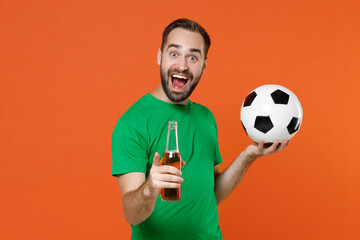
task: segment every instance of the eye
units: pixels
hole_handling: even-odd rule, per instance
[[[172,53],[171,51],[170,56],[175,57],[177,56],[177,53],[173,52]]]
[[[192,61],[196,61],[197,59],[197,57],[193,56],[191,56],[188,58]]]

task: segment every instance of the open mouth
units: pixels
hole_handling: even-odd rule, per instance
[[[180,91],[185,89],[190,81],[188,76],[175,73],[176,74],[172,74],[171,77],[172,88],[175,90],[176,90]]]

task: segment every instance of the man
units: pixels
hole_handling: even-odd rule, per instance
[[[222,239],[221,231],[218,222],[217,206],[229,195],[240,181],[251,163],[258,157],[281,151],[288,145],[287,140],[281,143],[277,142],[265,149],[263,141],[258,144],[254,143],[246,148],[225,171],[220,172],[219,165],[222,161],[218,145],[216,124],[213,114],[205,107],[190,101],[189,97],[195,88],[207,66],[207,54],[210,44],[210,39],[207,33],[198,23],[185,19],[178,19],[170,24],[163,32],[162,44],[157,56],[157,61],[160,66],[161,78],[161,83],[157,88],[140,99],[120,118],[114,130],[112,140],[113,163],[112,174],[117,176],[122,196],[122,204],[125,217],[132,227],[132,239],[207,239]],[[167,131],[167,123],[171,120],[178,120],[178,139],[180,152],[183,159],[186,163],[181,171],[173,167],[160,164],[160,156],[165,150]],[[181,201],[176,202],[162,202],[159,195],[162,188],[176,188],[181,185],[182,191]]]

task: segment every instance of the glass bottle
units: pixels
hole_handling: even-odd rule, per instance
[[[161,165],[169,165],[173,166],[177,168],[181,171],[181,161],[182,159],[179,150],[178,143],[177,126],[177,122],[175,121],[169,121],[168,130],[167,140],[165,153],[163,154],[162,161]],[[161,199],[164,201],[179,201],[181,197],[181,184],[179,188],[169,189],[171,188],[165,188],[161,190]]]

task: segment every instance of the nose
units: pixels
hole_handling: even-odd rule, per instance
[[[187,59],[184,57],[183,57],[179,59],[178,66],[179,70],[184,71],[189,69]]]

